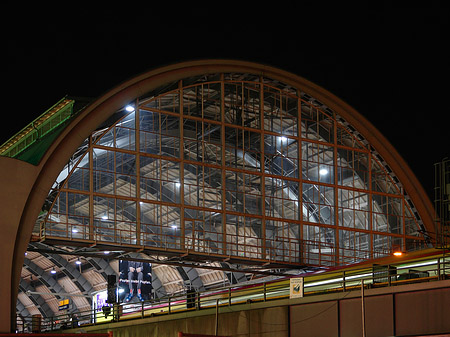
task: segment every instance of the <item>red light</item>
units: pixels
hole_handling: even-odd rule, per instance
[[[401,257],[403,253],[399,251],[397,251],[393,253],[393,255],[399,257],[400,255]]]

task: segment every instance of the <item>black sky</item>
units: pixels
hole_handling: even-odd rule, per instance
[[[6,85],[0,141],[1,144],[65,95],[96,97],[127,79],[154,68],[176,62],[196,59],[217,58],[241,59],[271,65],[297,74],[325,88],[351,105],[370,121],[385,135],[407,162],[432,198],[434,179],[434,163],[450,156],[449,97],[450,60],[449,9],[445,1],[419,1],[340,2],[336,5],[321,1],[269,2],[264,5],[260,2],[183,2],[183,6],[172,2],[151,4],[145,8],[135,3],[123,3],[96,10],[88,3],[76,2],[77,7],[42,8],[42,4],[24,7],[16,2],[9,13],[9,23],[4,32],[6,43],[3,80]]]

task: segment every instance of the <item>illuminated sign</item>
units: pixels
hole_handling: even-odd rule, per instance
[[[66,299],[59,301],[59,310],[62,311],[60,310],[65,310],[69,308],[69,299]]]
[[[94,295],[93,302],[95,304],[95,308],[97,312],[101,312],[103,306],[110,306],[106,303],[107,297],[107,291],[105,290],[106,291],[102,291]]]

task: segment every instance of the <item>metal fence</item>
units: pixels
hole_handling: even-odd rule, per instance
[[[201,292],[190,292],[159,299],[134,303],[118,304],[71,314],[57,315],[53,317],[43,319],[40,323],[41,331],[49,331],[134,319],[139,319],[161,315],[168,315],[181,312],[192,311],[259,302],[287,299],[290,297],[290,281],[288,277],[274,281],[227,287]],[[385,265],[375,265],[371,267],[338,269],[324,273],[308,273],[303,275],[304,296],[309,296],[333,292],[341,292],[361,289],[361,283],[364,282],[364,287],[369,288],[393,286],[411,283],[435,281],[450,278],[450,255],[441,255],[399,264]],[[26,331],[28,326],[31,321],[29,317],[22,317],[18,326],[18,331]]]

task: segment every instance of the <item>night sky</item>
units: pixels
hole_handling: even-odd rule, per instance
[[[279,2],[283,7],[270,2],[249,2],[246,9],[240,8],[245,2],[187,2],[180,10],[174,1],[142,8],[129,2],[96,11],[82,2],[76,2],[77,8],[43,8],[41,4],[24,7],[18,1],[5,16],[12,19],[4,31],[6,60],[3,65],[2,78],[6,85],[0,143],[4,142],[65,95],[95,98],[122,82],[139,74],[160,66],[182,61],[212,58],[238,59],[266,64],[290,71],[325,88],[351,105],[377,127],[395,147],[415,173],[432,200],[434,181],[434,163],[450,156],[449,97],[450,96],[449,9],[446,1],[391,1],[357,2],[330,6],[328,2],[316,1]]]

